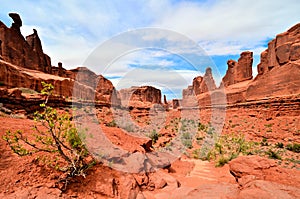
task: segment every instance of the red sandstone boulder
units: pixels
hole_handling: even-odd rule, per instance
[[[286,185],[300,188],[300,171],[293,169],[287,169],[277,166],[274,160],[269,159],[257,156],[241,156],[229,162],[230,170],[231,174],[235,177],[238,183],[242,186],[244,186],[251,181],[256,180],[262,180],[269,181]]]
[[[229,163],[231,175],[232,173],[241,187],[241,191],[239,194],[239,198],[300,198],[300,170],[282,168],[277,165],[274,160],[269,159],[256,156],[242,156],[233,160]]]

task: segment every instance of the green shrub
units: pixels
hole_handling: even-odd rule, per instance
[[[274,159],[282,160],[280,159],[282,159],[280,155],[278,154],[279,153],[274,151],[270,149],[265,153],[267,154],[269,158]]]
[[[229,161],[229,159],[223,156],[222,156],[220,157],[219,157],[216,163],[216,167],[221,167],[228,163]]]
[[[243,134],[232,134],[230,135],[224,135],[219,138],[216,142],[214,146],[207,154],[207,159],[210,160],[212,159],[217,161],[216,165],[221,166],[225,163],[237,157],[241,154],[246,155],[250,155],[255,154],[255,149],[257,146],[256,142],[246,141]]]
[[[117,127],[117,122],[116,124],[115,120],[112,120],[112,121],[106,124],[106,126],[111,127]]]
[[[160,134],[155,131],[157,130],[153,130],[148,136],[152,141],[153,144],[155,144],[158,139],[161,135]]]
[[[275,147],[278,148],[284,148],[284,144],[280,142],[279,142],[275,144]]]
[[[264,137],[261,142],[261,146],[268,146],[269,145],[267,141],[267,138]]]
[[[42,89],[41,93],[47,96],[45,103],[41,104],[40,106],[44,111],[34,113],[34,120],[38,123],[34,127],[34,133],[26,135],[21,131],[19,130],[15,132],[7,131],[3,138],[8,144],[13,151],[15,153],[21,156],[30,155],[41,152],[43,157],[41,159],[48,165],[64,173],[64,178],[60,180],[64,185],[63,189],[66,189],[69,182],[74,176],[81,176],[85,177],[87,169],[88,169],[96,162],[87,160],[89,153],[82,141],[84,139],[84,135],[76,129],[74,125],[71,121],[71,117],[67,113],[63,114],[59,113],[53,108],[47,105],[48,99],[54,88],[51,84],[42,83],[44,88]],[[40,129],[42,125],[44,128]]]
[[[300,153],[300,144],[296,143],[292,143],[294,144],[288,144],[286,147],[287,150],[292,151],[298,153]]]
[[[192,139],[193,139],[191,134],[187,132],[183,132],[185,133],[182,133],[181,137],[181,141],[184,146],[190,149],[193,147],[192,144]]]

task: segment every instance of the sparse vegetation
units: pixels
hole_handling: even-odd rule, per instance
[[[278,148],[284,148],[284,144],[280,142],[279,142],[275,144],[275,147]]]
[[[186,132],[184,132],[181,136],[181,141],[184,146],[190,149],[193,147],[192,144],[192,139],[193,139],[190,133]]]
[[[106,123],[106,126],[111,127],[117,127],[117,124],[115,120],[110,121],[112,122]]]
[[[261,146],[268,146],[269,145],[267,141],[267,138],[264,137],[261,142],[261,144],[260,142]]]
[[[15,132],[8,130],[3,137],[13,151],[15,153],[21,156],[37,154],[42,156],[41,160],[48,165],[60,171],[65,174],[60,180],[59,182],[63,183],[62,189],[66,189],[71,179],[77,176],[81,176],[85,177],[87,170],[95,163],[94,160],[88,161],[87,160],[89,153],[82,141],[85,137],[84,134],[74,127],[74,124],[71,123],[71,119],[68,113],[63,114],[58,112],[57,110],[47,105],[48,98],[52,93],[54,87],[50,84],[42,82],[43,88],[41,92],[42,94],[47,96],[45,103],[41,104],[40,106],[43,110],[34,114],[34,119],[37,123],[34,127],[34,134],[26,134],[19,130]]]
[[[161,135],[159,133],[158,134],[156,130],[152,130],[150,134],[149,133],[148,137],[151,138],[153,144],[155,144],[158,139]]]
[[[288,144],[286,147],[287,150],[292,151],[298,153],[300,153],[300,144],[298,143],[294,143],[292,144]]]
[[[206,158],[209,160],[214,159],[212,160],[216,160],[216,166],[222,166],[228,162],[229,161],[239,156],[240,154],[245,155],[251,155],[255,153],[254,150],[258,144],[254,142],[250,142],[245,140],[244,135],[240,134],[232,134],[230,135],[225,135],[221,136],[215,144],[215,145],[208,153]]]
[[[267,154],[269,158],[274,159],[282,160],[280,159],[282,159],[280,155],[279,156],[278,152],[274,151],[271,149],[270,149],[265,153]]]

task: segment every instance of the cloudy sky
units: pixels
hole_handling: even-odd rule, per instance
[[[181,90],[191,83],[195,76],[203,74],[207,66],[212,67],[217,84],[226,72],[228,58],[237,60],[242,51],[249,50],[254,52],[254,59],[253,70],[256,75],[256,66],[259,62],[259,55],[266,47],[268,42],[278,34],[285,31],[295,24],[300,22],[300,4],[298,0],[262,0],[254,2],[243,0],[143,0],[98,0],[67,0],[61,1],[57,0],[47,1],[12,0],[8,1],[0,0],[0,20],[10,27],[11,20],[8,16],[8,12],[16,12],[20,14],[23,21],[22,32],[25,35],[31,34],[33,28],[37,29],[42,41],[44,50],[52,59],[52,65],[56,65],[60,60],[65,68],[69,69],[84,65],[110,79],[118,89],[135,85],[151,84],[159,88],[170,98],[175,97],[181,97]]]

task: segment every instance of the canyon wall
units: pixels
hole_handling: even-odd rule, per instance
[[[228,68],[219,88],[215,88],[213,78],[211,75],[204,74],[204,77],[199,76],[194,78],[193,85],[182,91],[183,101],[182,103],[183,107],[192,106],[209,106],[215,103],[219,103],[223,101],[222,99],[226,94],[226,104],[232,104],[281,96],[290,95],[296,95],[300,93],[300,24],[297,24],[285,32],[277,35],[275,39],[271,40],[268,44],[268,48],[261,53],[261,60],[257,67],[258,75],[253,79],[252,71],[253,53],[248,51],[241,53],[238,61],[230,60],[227,61]],[[205,82],[210,82],[211,86],[207,89],[204,85]],[[209,79],[208,81],[204,81],[205,77]]]
[[[240,53],[240,57],[237,62],[233,60],[228,60],[227,62],[228,68],[225,75],[222,80],[222,85],[226,87],[243,81],[249,80],[253,78],[252,73],[253,53],[248,51]]]
[[[13,23],[9,29],[5,24],[0,21],[0,59],[18,66],[24,67],[30,69],[37,70],[49,73],[51,72],[51,60],[48,55],[44,54],[41,43],[40,39],[36,30],[32,30],[35,31],[25,39],[21,33],[20,28],[22,25],[22,21],[19,15],[15,13],[10,13],[9,16],[13,19]]]
[[[67,70],[62,67],[62,63],[58,63],[58,67],[52,66],[50,57],[43,52],[42,44],[37,32],[34,28],[33,34],[29,35],[25,39],[21,33],[20,28],[22,25],[22,21],[19,15],[15,13],[10,13],[9,16],[14,20],[10,28],[9,28],[0,21],[0,87],[5,89],[16,88],[28,88],[39,92],[42,88],[41,82],[44,81],[53,84],[55,88],[54,94],[58,95],[58,96],[71,98],[75,96],[80,99],[91,100],[95,99],[98,103],[120,105],[120,100],[114,87],[110,81],[101,75],[97,75],[85,67],[81,67],[71,70]]]
[[[140,87],[134,87],[123,89],[122,89],[119,91],[121,102],[123,106],[143,106],[142,104],[148,105],[157,104],[162,104],[161,101],[161,96],[162,98],[161,92],[160,90],[154,87],[150,86],[142,86]]]

